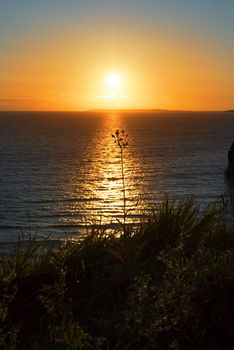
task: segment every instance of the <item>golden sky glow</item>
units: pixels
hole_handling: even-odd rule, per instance
[[[66,1],[56,0],[35,2],[10,0],[4,2],[0,16],[0,46],[1,50],[0,65],[0,110],[78,110],[98,108],[155,108],[205,110],[218,110],[234,108],[234,51],[232,34],[234,30],[234,3],[226,0],[219,4],[216,0],[204,2],[199,0],[193,4],[182,0],[176,0],[169,6],[166,1],[145,1],[144,6],[138,1],[117,2],[109,1],[108,6],[104,0],[94,2],[89,0],[82,5],[73,0]]]

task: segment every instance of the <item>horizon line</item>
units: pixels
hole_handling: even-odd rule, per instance
[[[108,108],[110,109],[104,108],[91,108],[93,109],[67,110],[55,110],[57,109],[51,110],[38,110],[18,109],[14,109],[0,110],[0,113],[12,112],[35,113],[64,113],[62,112],[69,113],[76,113],[97,112],[142,112],[146,111],[151,112],[195,112],[193,113],[200,112],[234,112],[234,109],[212,110],[203,110],[181,109],[177,109],[145,108],[125,108],[127,109],[121,108],[114,109]]]

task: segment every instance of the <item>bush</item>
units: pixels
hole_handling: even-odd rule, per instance
[[[57,247],[49,247],[46,243],[33,240],[27,246],[20,240],[15,253],[2,258],[0,264],[0,349],[108,349],[118,350],[145,349],[204,349],[221,350],[231,348],[233,343],[234,305],[233,299],[234,285],[234,230],[227,226],[223,212],[218,203],[213,204],[202,213],[198,209],[193,198],[175,203],[166,196],[160,207],[148,214],[144,222],[134,227],[120,225],[116,230],[108,231],[101,227],[78,241],[67,240]]]

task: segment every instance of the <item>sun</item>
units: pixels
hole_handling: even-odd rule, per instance
[[[128,99],[128,95],[126,90],[126,80],[124,76],[116,71],[110,71],[108,72],[110,73],[105,75],[103,80],[102,81],[103,85],[102,86],[102,90],[100,89],[101,94],[97,97],[109,104],[109,107],[118,107],[122,104]]]
[[[122,76],[120,74],[112,72],[112,73],[109,74],[106,78],[106,82],[109,87],[117,87],[121,86],[122,82]]]

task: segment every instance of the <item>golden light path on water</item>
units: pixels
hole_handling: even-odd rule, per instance
[[[84,179],[81,184],[78,178],[70,180],[78,184],[76,190],[77,194],[82,194],[83,201],[80,205],[83,207],[78,210],[83,213],[83,224],[88,226],[97,224],[116,225],[119,221],[123,220],[123,184],[122,179],[120,150],[111,135],[118,129],[122,130],[121,116],[117,113],[112,113],[103,117],[101,127],[97,130],[96,135],[92,141],[88,146],[86,156],[83,162],[83,166],[81,170],[80,179]],[[129,135],[129,147],[124,149],[124,170],[126,197],[127,223],[138,222],[144,209],[143,201],[141,201],[142,193],[142,187],[139,181],[140,164],[137,156],[133,154],[131,146],[131,135]],[[71,197],[75,195],[71,193]]]

